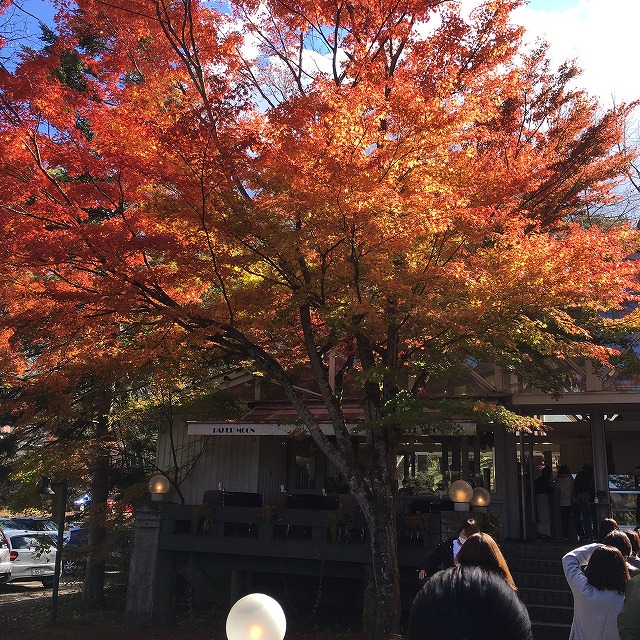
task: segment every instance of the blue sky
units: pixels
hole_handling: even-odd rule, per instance
[[[637,79],[637,26],[640,22],[640,0],[530,0],[528,5],[516,11],[516,19],[527,28],[529,40],[533,42],[536,37],[543,37],[550,42],[552,57],[556,63],[575,58],[584,72],[579,82],[605,104],[640,98],[640,83]],[[52,6],[48,0],[15,0],[31,13],[46,22],[51,20]],[[478,4],[478,0],[461,0],[467,9]],[[39,31],[32,25],[30,29],[32,36]]]
[[[560,62],[567,59],[575,59],[584,72],[579,82],[593,94],[598,96],[603,104],[608,105],[612,102],[630,101],[640,98],[640,83],[637,79],[637,29],[640,22],[640,0],[531,0],[529,5],[516,11],[516,18],[527,28],[530,38],[537,35],[544,37],[551,45],[551,54],[554,61]]]
[[[530,0],[529,7],[536,10],[555,11],[560,11],[578,4],[578,0]]]

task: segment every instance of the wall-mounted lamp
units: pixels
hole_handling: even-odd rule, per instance
[[[226,623],[226,633],[228,640],[283,640],[286,630],[286,619],[283,609],[276,600],[267,595],[259,593],[254,593],[243,597],[236,602],[229,612]]]
[[[477,487],[473,489],[473,494],[471,500],[471,504],[475,511],[486,512],[491,501],[491,497],[490,492],[486,489],[482,487]]]
[[[469,511],[469,503],[473,496],[473,488],[467,481],[461,480],[457,480],[452,482],[448,490],[448,495],[453,502],[455,511]]]
[[[152,501],[161,501],[164,499],[164,495],[170,490],[170,481],[162,474],[155,474],[149,481],[149,493],[150,491]]]

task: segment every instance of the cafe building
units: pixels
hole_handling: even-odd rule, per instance
[[[362,516],[345,483],[301,427],[291,406],[278,398],[278,392],[243,370],[222,376],[219,387],[231,389],[248,408],[242,418],[233,422],[196,420],[183,415],[160,435],[157,456],[158,475],[171,477],[176,467],[191,469],[176,488],[160,481],[147,504],[136,512],[136,538],[127,605],[128,617],[162,625],[187,598],[216,599],[222,592],[228,603],[251,591],[280,589],[293,608],[308,612],[310,607],[361,607],[368,552],[367,535]],[[594,466],[597,517],[613,516],[623,525],[637,520],[640,461],[640,385],[609,372],[595,371],[588,362],[566,362],[566,391],[556,398],[540,393],[490,365],[470,366],[466,382],[438,386],[440,396],[476,397],[503,404],[514,411],[543,420],[544,428],[531,433],[506,431],[500,426],[461,419],[455,433],[423,432],[420,428],[408,430],[398,453],[398,546],[402,581],[408,603],[417,589],[416,569],[427,554],[471,513],[498,539],[530,540],[537,537],[534,482],[541,460],[555,471],[563,463],[575,474],[588,462]],[[355,441],[362,437],[357,428],[364,418],[356,402],[343,404]],[[330,426],[324,407],[311,390],[306,394],[309,407],[330,436]],[[458,497],[450,485],[462,479],[472,492]],[[553,536],[559,535],[557,508],[554,514]]]

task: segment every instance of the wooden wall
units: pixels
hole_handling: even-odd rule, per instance
[[[186,420],[175,420],[172,436],[179,466],[184,466],[197,455],[201,454],[197,467],[180,485],[187,504],[201,504],[205,490],[216,489],[221,485],[226,490],[231,491],[262,492],[258,484],[260,449],[260,438],[256,436],[187,436]],[[157,460],[158,467],[169,476],[174,465],[170,434],[168,428],[160,433],[158,441]]]

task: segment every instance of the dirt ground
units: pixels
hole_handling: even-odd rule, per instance
[[[119,640],[123,638],[127,640],[226,640],[224,625],[224,616],[222,612],[182,612],[173,629],[153,629],[125,626],[123,622],[124,606],[124,588],[108,588],[104,607],[88,611],[81,603],[81,584],[61,584],[58,600],[58,613],[56,622],[51,622],[51,590],[45,590],[34,585],[5,585],[0,588],[0,640]],[[300,629],[288,629],[284,640],[363,640],[358,634]]]
[[[80,586],[71,589],[62,585],[58,599],[58,613],[56,622],[51,622],[51,591],[11,585],[3,587],[0,593],[0,637],[4,640],[113,640],[125,637],[129,640],[224,640],[224,636],[212,629],[197,628],[182,626],[171,630],[137,629],[124,626],[122,622],[123,612],[119,602],[114,601],[113,593],[109,594],[105,607],[98,610],[86,611],[80,601]]]

